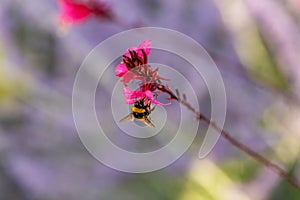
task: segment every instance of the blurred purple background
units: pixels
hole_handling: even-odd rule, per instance
[[[37,1],[0,0],[0,176],[0,199],[15,200],[122,199],[176,199],[180,200],[203,199],[300,199],[300,192],[295,189],[269,170],[221,138],[207,159],[200,160],[196,157],[207,126],[201,122],[198,135],[190,149],[176,162],[167,168],[147,174],[129,174],[118,172],[105,166],[93,158],[87,151],[81,142],[76,131],[72,114],[72,89],[76,73],[87,54],[99,43],[109,37],[126,29],[145,26],[156,26],[177,30],[189,36],[201,44],[215,61],[224,79],[227,97],[227,115],[225,127],[233,136],[284,168],[300,180],[300,167],[298,163],[300,134],[300,56],[300,7],[297,0],[265,1],[251,0],[202,0],[151,0],[106,1],[122,24],[111,21],[92,18],[84,23],[72,26],[62,35],[57,25],[57,18],[59,11],[56,1],[45,0]],[[209,115],[210,100],[207,90],[197,92],[200,103],[201,111]],[[184,73],[194,86],[200,84],[191,71]],[[100,113],[106,104],[104,99],[97,104],[97,108]],[[118,141],[119,129],[115,129],[111,137]],[[174,111],[169,108],[170,116],[176,114],[178,108],[174,107]],[[159,59],[159,53],[153,52],[152,60]],[[125,146],[129,144],[120,137],[119,142]],[[178,64],[164,58],[170,66]],[[111,67],[112,80],[117,80]],[[191,116],[191,123],[197,123],[196,119]]]

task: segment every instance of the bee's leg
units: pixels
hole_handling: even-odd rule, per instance
[[[150,101],[149,104],[147,106],[148,110],[149,108],[149,113],[153,111],[155,108],[155,106],[151,108],[152,104]]]
[[[151,113],[155,108],[157,106],[155,106],[151,108],[150,111]]]
[[[156,127],[154,125],[150,120],[150,119],[146,117],[147,118],[143,118],[145,119],[143,120],[145,124],[153,128]]]
[[[122,122],[133,121],[134,119],[134,117],[132,113],[131,113],[125,117],[118,122]]]

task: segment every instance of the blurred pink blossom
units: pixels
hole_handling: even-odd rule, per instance
[[[109,18],[113,17],[111,12],[108,8],[106,4],[92,0],[87,1],[65,0],[58,0],[58,4],[60,9],[59,20],[60,24],[64,25],[64,26],[76,23],[82,23],[92,16],[95,16],[99,18]]]

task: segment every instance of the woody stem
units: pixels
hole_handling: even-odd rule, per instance
[[[253,158],[284,179],[292,185],[299,190],[300,190],[300,183],[286,171],[277,165],[273,163],[263,156],[253,150],[247,146],[238,141],[234,138],[227,132],[221,129],[216,123],[212,121],[204,115],[199,112],[195,109],[186,101],[185,96],[181,99],[178,91],[176,91],[177,95],[176,95],[170,91],[167,92],[169,93],[171,92],[176,98],[173,98],[186,107],[195,114],[198,118],[198,119],[203,121],[212,127],[218,132],[219,132],[222,137],[228,141],[237,148],[239,149]]]

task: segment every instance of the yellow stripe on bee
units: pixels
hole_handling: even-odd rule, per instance
[[[147,111],[145,109],[141,108],[132,107],[132,112],[139,113],[144,113]]]

